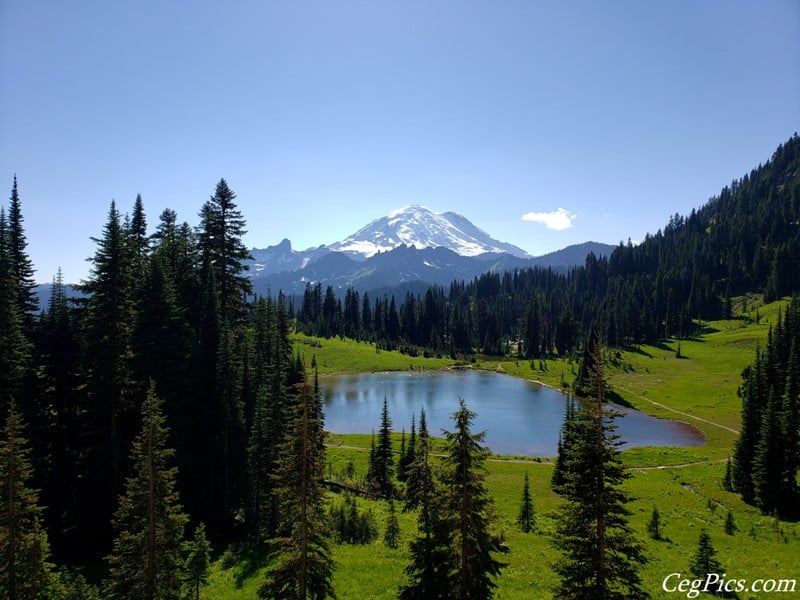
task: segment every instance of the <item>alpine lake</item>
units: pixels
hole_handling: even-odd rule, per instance
[[[493,372],[465,369],[460,370],[368,373],[336,375],[321,378],[320,385],[324,405],[325,429],[334,433],[377,433],[380,427],[383,402],[386,398],[393,431],[410,433],[413,415],[418,428],[420,411],[424,407],[429,434],[440,436],[443,429],[451,430],[455,427],[451,416],[459,407],[459,398],[463,398],[468,408],[476,414],[472,427],[473,432],[486,431],[485,443],[494,454],[548,457],[556,455],[559,435],[565,412],[566,396],[558,390],[529,381]],[[698,446],[704,444],[704,436],[699,429],[686,423],[653,417],[636,410],[616,405],[609,405],[621,415],[615,419],[622,449],[640,446]]]

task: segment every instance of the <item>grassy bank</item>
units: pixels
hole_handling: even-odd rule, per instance
[[[739,424],[740,403],[736,393],[742,369],[753,360],[757,345],[765,343],[769,326],[777,320],[778,303],[759,308],[759,322],[747,318],[707,323],[703,334],[694,339],[668,342],[627,352],[611,352],[607,358],[611,385],[623,401],[648,414],[688,422],[705,433],[706,445],[695,448],[635,448],[622,453],[632,476],[625,487],[636,500],[630,504],[632,525],[645,545],[649,562],[642,573],[646,588],[654,598],[686,597],[662,592],[662,580],[672,573],[686,574],[702,528],[708,531],[729,578],[746,580],[800,578],[800,524],[777,521],[742,503],[738,496],[721,488],[726,458],[731,454]],[[508,564],[498,581],[497,599],[548,598],[555,580],[550,566],[560,557],[548,540],[561,501],[548,487],[552,466],[548,461],[501,457],[490,460],[487,483],[496,505],[497,527],[511,551],[501,558]],[[396,599],[398,586],[405,581],[403,569],[408,560],[407,544],[417,532],[413,515],[401,514],[401,547],[391,551],[379,540],[367,546],[336,546],[337,568],[334,585],[340,599]],[[413,357],[377,350],[372,345],[344,340],[317,340],[296,335],[295,345],[309,362],[313,355],[321,373],[445,368],[454,364],[450,359]],[[566,360],[528,361],[482,358],[474,366],[542,382],[557,388],[572,380],[577,366]],[[328,473],[334,475],[351,466],[357,477],[366,473],[370,435],[331,435],[328,440]],[[236,583],[237,568],[224,569],[218,560],[205,597],[223,600],[253,598],[263,575],[258,571]],[[530,478],[538,525],[535,533],[522,535],[515,526],[525,472]],[[664,540],[656,541],[647,537],[646,526],[654,507],[661,513]],[[362,500],[362,506],[373,510],[382,534],[386,516],[386,502]],[[727,512],[731,511],[738,529],[730,536],[723,531]],[[741,599],[774,596],[743,593]],[[800,597],[800,589],[794,594],[778,594],[774,597]]]

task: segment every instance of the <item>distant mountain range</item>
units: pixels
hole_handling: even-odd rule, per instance
[[[330,285],[336,290],[353,287],[361,291],[424,284],[448,285],[454,280],[469,280],[488,271],[502,271],[533,266],[550,267],[561,271],[584,263],[587,253],[592,252],[597,256],[610,254],[615,246],[593,242],[574,245],[540,257],[533,257],[516,246],[496,240],[462,216],[453,212],[435,213],[424,206],[412,205],[392,212],[386,216],[375,220],[340,242],[300,251],[294,250],[287,238],[275,246],[251,250],[252,260],[249,264],[254,290],[260,293],[282,290],[288,294],[302,293],[308,283]]]

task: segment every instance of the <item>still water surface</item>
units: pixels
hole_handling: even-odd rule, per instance
[[[424,406],[429,433],[440,436],[442,428],[453,429],[452,413],[457,410],[459,397],[464,398],[469,409],[477,413],[472,432],[486,430],[486,444],[494,453],[542,456],[552,456],[556,454],[559,431],[564,417],[565,396],[554,389],[506,375],[481,371],[465,370],[460,371],[409,372],[339,375],[322,378],[320,384],[324,402],[326,430],[336,433],[368,433],[379,430],[383,398],[387,399],[394,430],[410,432],[412,414],[418,421],[420,410]],[[618,433],[626,443],[622,449],[637,446],[698,446],[704,443],[702,432],[687,424],[648,416],[638,411],[621,407],[616,407],[625,417],[617,419]]]

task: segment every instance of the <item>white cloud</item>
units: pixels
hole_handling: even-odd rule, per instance
[[[522,220],[543,223],[549,229],[561,231],[572,227],[572,220],[577,216],[563,208],[559,208],[548,213],[540,212],[528,212],[521,217]]]

